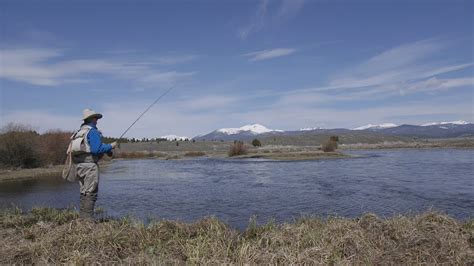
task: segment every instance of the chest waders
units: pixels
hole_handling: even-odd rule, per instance
[[[76,173],[75,177],[79,181],[80,189],[80,217],[83,218],[89,219],[93,218],[95,202],[96,202],[98,193],[99,173],[99,167],[98,165],[99,157],[91,153],[90,145],[86,137],[92,128],[90,125],[83,125],[78,132],[77,132],[72,136],[68,151],[71,155],[71,159],[75,166]]]

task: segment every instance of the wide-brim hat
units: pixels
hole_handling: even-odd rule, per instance
[[[83,116],[82,120],[85,120],[92,117],[95,117],[99,119],[103,117],[103,115],[102,114],[95,111],[91,109],[84,109],[83,112]]]

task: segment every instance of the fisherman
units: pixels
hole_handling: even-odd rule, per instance
[[[79,140],[81,152],[73,153],[72,160],[76,165],[77,179],[79,180],[80,188],[80,218],[93,219],[95,202],[96,202],[98,194],[99,172],[98,162],[103,156],[105,154],[112,157],[112,150],[117,147],[117,141],[110,144],[104,144],[101,140],[102,136],[101,132],[97,129],[97,121],[104,116],[101,114],[90,109],[83,109],[83,123],[78,132],[75,133],[72,138],[73,140]]]

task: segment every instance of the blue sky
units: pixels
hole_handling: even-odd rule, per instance
[[[0,121],[2,125],[13,122],[30,124],[41,131],[58,128],[72,131],[79,126],[82,109],[89,107],[105,114],[99,125],[105,135],[117,136],[155,99],[172,85],[176,88],[158,103],[129,133],[128,137],[153,137],[170,134],[194,136],[224,127],[239,127],[246,124],[259,123],[273,129],[292,130],[307,127],[354,127],[370,123],[420,124],[433,121],[474,120],[474,5],[472,1],[349,1],[287,0],[225,1],[66,1],[4,1],[0,2],[1,41],[0,46]]]

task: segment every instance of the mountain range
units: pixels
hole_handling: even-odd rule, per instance
[[[378,125],[371,124],[350,129],[340,128],[335,129],[309,128],[303,128],[299,130],[290,131],[286,131],[266,128],[265,126],[258,124],[245,125],[239,128],[224,128],[215,130],[205,135],[194,137],[195,140],[221,140],[225,141],[234,140],[249,140],[257,137],[262,138],[274,136],[294,136],[312,134],[343,134],[353,132],[363,133],[365,132],[376,133],[388,136],[413,137],[416,138],[443,138],[466,137],[474,136],[474,123],[462,121],[453,121],[451,122],[438,122],[428,123],[421,125],[407,125],[409,124],[398,125],[391,123],[376,124]]]

